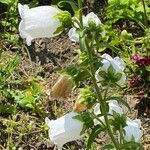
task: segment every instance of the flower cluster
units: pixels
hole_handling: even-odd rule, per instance
[[[134,75],[129,81],[130,88],[136,93],[138,99],[143,100],[143,99],[147,99],[149,94],[149,84],[145,84],[148,82],[149,82],[149,74],[148,76],[149,72],[148,68],[150,65],[150,58],[146,57],[143,57],[138,54],[135,54],[131,56],[131,60],[133,61],[134,68],[133,72],[134,70]]]
[[[135,62],[138,66],[142,68],[150,65],[150,58],[146,57],[142,57],[138,54],[134,54],[136,55],[131,56],[131,60],[135,61]]]
[[[81,139],[83,136],[80,134],[83,128],[83,122],[73,118],[74,117],[78,115],[79,114],[75,112],[71,112],[55,120],[49,120],[47,117],[45,120],[49,128],[49,136],[52,142],[57,145],[58,149],[62,150],[62,147],[65,143],[79,139]],[[142,138],[142,133],[140,127],[141,127],[141,123],[140,120],[136,119],[136,120],[127,119],[126,124],[127,125],[123,128],[124,132],[125,130],[124,137],[127,142],[131,141],[140,142],[141,136]],[[113,111],[121,115],[123,114],[123,111],[116,100],[112,100],[108,101],[109,108],[109,112],[108,112],[111,116],[108,118],[111,119],[113,118]],[[100,106],[101,105],[97,104],[96,105],[93,109],[94,112],[97,116],[101,114],[100,109],[99,110]],[[98,120],[94,119],[94,124],[95,126],[101,123]],[[104,123],[104,117],[100,117],[99,119]]]
[[[142,133],[140,128],[141,126],[141,121],[139,120],[140,119],[132,120],[128,118],[126,122],[126,126],[123,128],[125,132],[124,136],[126,141],[128,142],[132,140],[134,140],[136,142],[140,142],[141,136],[142,138]],[[109,107],[109,111],[108,114],[112,115],[112,116],[109,116],[109,119],[112,119],[113,117],[113,115],[114,112],[120,114],[118,115],[123,115],[123,111],[122,108],[121,108],[116,100],[109,100],[108,103]],[[100,109],[99,110],[100,106],[101,105],[97,104],[94,109],[94,113],[97,115],[101,114]],[[100,123],[99,121],[95,119],[94,122],[95,126],[96,125]],[[103,122],[104,122],[104,117],[100,117],[99,119]]]

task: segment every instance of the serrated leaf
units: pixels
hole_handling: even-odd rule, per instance
[[[107,145],[105,145],[105,146],[100,149],[102,150],[115,150],[113,145],[109,144]]]
[[[99,133],[105,130],[105,129],[100,126],[101,125],[97,125],[92,129],[92,133],[91,131],[89,138],[87,142],[87,150],[90,150],[91,147],[93,142],[94,142],[95,138],[97,137]]]
[[[115,70],[111,64],[108,69],[108,74],[112,77],[114,77],[115,73]]]
[[[120,148],[122,149],[126,149],[129,148],[133,150],[144,150],[144,149],[141,145],[140,143],[137,143],[133,141],[129,142],[122,144]]]

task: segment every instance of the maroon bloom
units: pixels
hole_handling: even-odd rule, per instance
[[[131,60],[137,61],[141,59],[140,55],[138,54],[133,54],[135,55],[131,56]]]
[[[136,61],[136,63],[139,67],[143,67],[148,66],[150,65],[150,58],[144,57],[146,58],[141,58],[140,60]]]
[[[129,81],[130,86],[133,87],[137,85],[139,83],[137,82],[141,80],[141,77],[140,76],[136,76],[134,77],[130,80]]]
[[[148,57],[142,57],[138,54],[133,54],[135,55],[131,56],[131,60],[134,61],[135,61],[135,62],[138,66],[144,68],[142,67],[149,66],[150,64],[150,58]]]
[[[137,93],[138,98],[142,99],[143,98],[145,97],[144,93],[145,94],[143,90],[142,90],[138,92]]]

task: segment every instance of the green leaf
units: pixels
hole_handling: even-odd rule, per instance
[[[107,101],[112,100],[116,100],[120,103],[127,107],[129,110],[130,112],[131,110],[131,109],[128,103],[123,99],[121,98],[123,97],[109,97],[108,96]]]
[[[110,77],[114,77],[115,75],[115,70],[111,64],[108,69],[108,74]]]
[[[99,125],[96,125],[92,130],[92,132],[91,132],[87,142],[87,150],[90,150],[91,147],[93,142],[94,142],[95,138],[97,137],[99,133],[105,130],[104,128]]]
[[[120,114],[115,112],[114,110],[113,113],[113,120],[112,118],[111,123],[115,131],[120,130],[120,127],[123,128],[126,126],[126,118],[125,114],[121,115]]]
[[[105,145],[105,146],[100,149],[102,150],[115,150],[113,145],[109,144]]]
[[[11,114],[15,111],[15,107],[7,104],[0,104],[0,114]]]
[[[74,13],[78,10],[77,3],[73,0],[62,0],[64,1],[60,1],[57,5],[59,6],[57,7],[63,8],[61,7],[65,7],[66,3],[69,4],[74,12]]]
[[[107,73],[104,71],[99,71],[100,78],[101,76],[104,80],[107,76]]]
[[[121,79],[122,75],[122,73],[117,73],[115,76],[115,80],[118,81]]]
[[[86,129],[92,128],[94,124],[93,119],[91,116],[92,115],[88,112],[83,112],[81,113],[78,115],[77,115],[74,117],[73,118],[78,120],[84,123],[83,128],[81,132],[82,135]]]
[[[60,28],[59,26],[53,34],[57,34],[61,33],[66,29],[62,26],[60,26]]]
[[[120,149],[125,149],[129,148],[133,150],[144,150],[144,149],[141,145],[140,143],[137,143],[133,141],[129,142],[128,142],[121,145]]]
[[[0,0],[0,3],[7,4],[8,5],[12,3],[12,0]]]

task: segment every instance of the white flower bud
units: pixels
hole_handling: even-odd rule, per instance
[[[72,112],[69,113],[55,120],[50,120],[47,118],[46,117],[45,121],[49,128],[49,137],[54,144],[56,144],[59,149],[62,149],[62,147],[65,143],[76,140],[81,138],[81,136],[80,134],[82,130],[83,124],[83,123],[78,120],[73,118],[74,116],[78,115],[78,113]]]
[[[18,8],[19,12],[20,15],[22,20],[21,21],[19,25],[19,30],[20,34],[23,39],[26,39],[27,45],[31,45],[31,41],[36,38],[41,38],[45,37],[50,38],[48,37],[53,37],[59,34],[60,33],[54,34],[56,30],[60,27],[61,27],[62,23],[60,21],[56,16],[57,14],[61,13],[61,10],[55,7],[49,6],[41,6],[29,9],[30,8],[26,5],[24,5],[18,4]]]
[[[74,42],[79,42],[79,35],[76,30],[75,28],[71,28],[68,33],[69,39]]]
[[[129,142],[129,141],[134,140],[135,140],[135,142],[139,143],[142,136],[142,131],[140,129],[141,125],[141,121],[138,119],[134,119],[136,120],[129,120],[127,121],[127,125],[128,126],[124,127],[125,133],[125,140]]]

